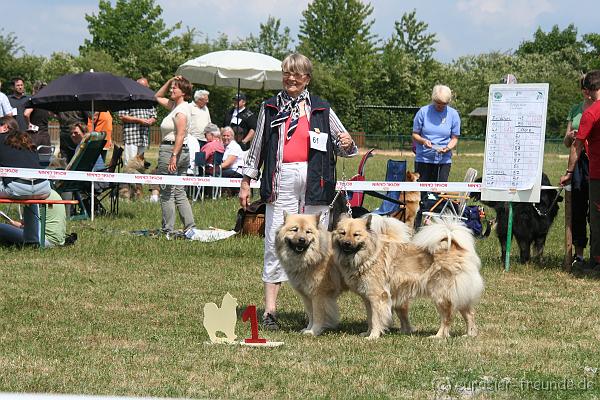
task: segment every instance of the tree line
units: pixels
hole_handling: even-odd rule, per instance
[[[446,84],[454,91],[453,105],[463,117],[463,135],[478,136],[484,133],[483,123],[467,116],[474,108],[487,105],[488,85],[496,83],[508,72],[516,75],[520,83],[547,81],[550,85],[546,136],[561,136],[564,131],[566,115],[572,104],[580,100],[578,80],[583,72],[600,67],[600,34],[587,34],[579,37],[576,27],[572,24],[562,30],[556,25],[547,33],[538,28],[531,39],[521,42],[515,50],[464,56],[445,64],[434,59],[437,34],[428,30],[428,24],[418,20],[415,10],[405,13],[395,23],[391,37],[381,38],[373,33],[373,5],[359,0],[313,0],[303,12],[297,38],[292,38],[289,27],[282,26],[280,18],[271,17],[259,25],[259,34],[233,40],[222,33],[214,39],[192,27],[186,27],[181,34],[181,22],[168,27],[162,18],[162,8],[152,0],[118,0],[112,4],[107,0],[99,0],[97,12],[85,16],[90,37],[81,44],[77,55],[57,51],[48,57],[27,54],[13,33],[0,31],[0,81],[5,82],[16,76],[24,78],[28,85],[37,80],[48,82],[62,75],[94,69],[132,77],[146,76],[155,89],[175,73],[178,66],[190,59],[216,50],[239,49],[260,52],[281,59],[291,52],[299,51],[311,58],[315,67],[310,89],[330,101],[349,131],[365,131],[365,112],[360,105],[422,105],[429,102],[431,89],[436,83]],[[389,118],[385,110],[369,110],[367,134],[386,132],[409,135],[413,117]],[[217,123],[230,105],[234,89],[209,87],[211,115]],[[255,110],[271,92],[248,91],[249,102]]]

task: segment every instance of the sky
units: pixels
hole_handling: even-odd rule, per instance
[[[580,0],[575,2],[563,0],[372,0],[373,32],[382,40],[389,39],[394,29],[394,22],[399,21],[404,13],[415,9],[417,19],[428,24],[428,33],[436,33],[438,41],[434,57],[441,62],[450,62],[462,56],[498,51],[505,52],[516,49],[522,41],[531,39],[539,26],[546,33],[556,24],[561,30],[573,23],[580,35],[600,31],[597,27],[597,0]],[[270,15],[280,18],[283,26],[289,27],[295,44],[303,11],[310,1],[304,0],[154,0],[163,10],[163,18],[168,27],[180,21],[183,27],[195,28],[202,35],[198,39],[213,39],[223,32],[231,39],[244,38],[251,34],[257,35],[260,23],[265,22]],[[0,25],[0,34],[13,33],[28,54],[49,56],[54,52],[66,52],[78,55],[78,48],[89,35],[85,15],[98,13],[98,0],[27,0],[23,1],[2,1],[2,21]]]

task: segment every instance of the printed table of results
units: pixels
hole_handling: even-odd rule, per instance
[[[545,117],[547,101],[547,91],[531,88],[518,88],[512,89],[513,85],[507,86],[501,90],[494,90],[494,84],[490,90],[490,98],[488,112],[488,124],[486,138],[485,171],[485,187],[492,189],[509,189],[524,190],[531,189],[539,177],[538,170],[543,159],[543,155],[545,131]]]

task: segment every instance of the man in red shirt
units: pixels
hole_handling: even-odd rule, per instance
[[[589,97],[594,103],[583,112],[574,144],[571,148],[566,174],[561,177],[560,184],[565,185],[570,183],[573,171],[583,148],[587,141],[587,152],[589,160],[589,197],[591,237],[590,254],[590,263],[583,268],[584,272],[590,272],[600,275],[600,100],[600,70],[594,70],[587,73],[583,82],[583,87]]]

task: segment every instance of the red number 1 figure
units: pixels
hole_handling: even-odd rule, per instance
[[[257,320],[256,307],[255,305],[248,305],[242,314],[242,319],[244,323],[250,319],[251,329],[251,338],[244,339],[244,343],[265,343],[268,341],[263,338],[259,338],[258,329],[258,324]]]

